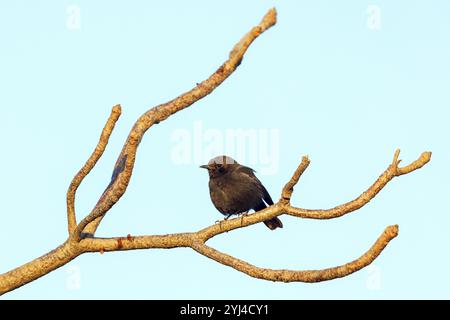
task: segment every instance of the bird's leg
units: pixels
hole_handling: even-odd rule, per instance
[[[220,223],[223,221],[224,221],[228,220],[231,216],[233,214],[227,214],[223,220],[217,220],[216,219],[215,224]]]
[[[218,223],[220,227],[221,230],[222,228],[222,223],[223,221],[227,221],[232,215],[233,214],[227,214],[223,220],[216,220],[215,223],[216,224]]]

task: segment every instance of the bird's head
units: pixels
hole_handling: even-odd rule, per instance
[[[224,155],[222,156],[218,156],[210,160],[207,165],[203,165],[199,168],[207,169],[209,174],[210,178],[215,178],[221,176],[225,174],[231,170],[239,164],[232,158]]]

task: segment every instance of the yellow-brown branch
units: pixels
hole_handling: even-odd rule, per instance
[[[117,105],[112,108],[111,113],[107,122],[103,129],[98,143],[94,151],[85,164],[75,176],[72,181],[67,192],[67,207],[68,229],[69,235],[73,233],[77,226],[75,208],[75,200],[76,192],[81,183],[88,174],[89,174],[103,154],[115,125],[121,114],[121,105]]]
[[[257,37],[276,23],[276,11],[273,7],[264,17],[261,22],[243,37],[234,47],[229,56],[229,59],[225,62],[207,79],[200,83],[191,90],[168,102],[160,105],[151,109],[145,113],[138,119],[130,133],[126,142],[118,159],[118,163],[126,157],[125,165],[123,170],[111,184],[100,199],[90,214],[81,221],[73,237],[78,241],[81,237],[81,233],[86,232],[85,228],[95,220],[94,225],[91,225],[88,231],[93,234],[101,221],[101,217],[120,199],[125,192],[130,181],[135,161],[136,152],[144,134],[150,127],[163,121],[175,113],[188,107],[197,101],[209,94],[234,72],[241,62],[245,53],[250,45]]]
[[[141,116],[134,125],[115,164],[112,180],[92,211],[77,226],[75,212],[75,195],[78,187],[84,178],[93,168],[105,149],[114,126],[120,115],[120,106],[114,107],[94,152],[72,181],[67,196],[67,208],[69,231],[70,237],[61,246],[43,256],[10,271],[0,275],[0,295],[10,291],[38,278],[62,266],[83,253],[162,248],[168,249],[182,247],[191,248],[203,255],[225,265],[232,267],[253,277],[268,280],[289,282],[293,281],[312,282],[330,280],[348,275],[370,264],[382,251],[390,241],[397,236],[398,226],[389,226],[372,247],[358,259],[338,267],[321,270],[274,270],[260,268],[209,247],[205,243],[213,237],[237,229],[259,223],[286,213],[301,218],[324,219],[336,218],[364,206],[394,177],[409,173],[420,168],[430,161],[432,152],[425,152],[415,161],[404,167],[399,167],[399,150],[397,150],[392,163],[370,188],[355,200],[328,210],[314,210],[291,207],[290,200],[295,186],[309,164],[309,159],[305,156],[292,177],[284,187],[280,201],[272,206],[253,214],[221,222],[193,233],[184,233],[164,235],[132,236],[109,238],[95,238],[94,234],[103,216],[121,197],[126,191],[134,166],[137,148],[145,132],[153,125],[165,120],[173,114],[189,106],[210,93],[226,79],[239,65],[250,44],[263,32],[276,23],[276,11],[272,8],[265,16],[258,26],[251,29],[235,46],[231,52],[228,60],[210,77],[188,92],[171,101],[151,109]],[[88,232],[91,237],[83,237]]]
[[[265,280],[283,282],[318,282],[330,280],[347,276],[363,268],[373,262],[380,254],[391,240],[398,235],[398,226],[388,226],[369,250],[357,259],[343,265],[331,268],[319,270],[277,270],[257,267],[237,258],[221,252],[206,245],[202,242],[197,242],[191,247],[197,252],[217,262],[235,269],[252,277]]]

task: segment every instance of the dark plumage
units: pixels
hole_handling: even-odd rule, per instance
[[[273,201],[266,189],[255,175],[253,169],[239,164],[231,157],[223,156],[219,156],[209,161],[208,165],[200,166],[208,170],[210,180],[209,181],[210,196],[214,205],[220,212],[228,217],[234,214],[238,214],[247,212],[252,209],[256,212],[267,207],[267,205],[272,205]],[[277,217],[263,222],[266,226],[272,230],[283,227],[282,223]]]

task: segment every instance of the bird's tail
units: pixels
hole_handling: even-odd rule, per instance
[[[264,221],[264,223],[270,230],[274,230],[278,228],[283,228],[283,225],[281,221],[278,217],[276,217],[269,220]]]
[[[281,221],[278,217],[276,217],[269,220],[264,221],[264,223],[270,230],[274,230],[278,228],[283,228],[283,225]],[[259,211],[267,207],[264,202],[261,202],[255,209],[254,207],[255,212]]]

